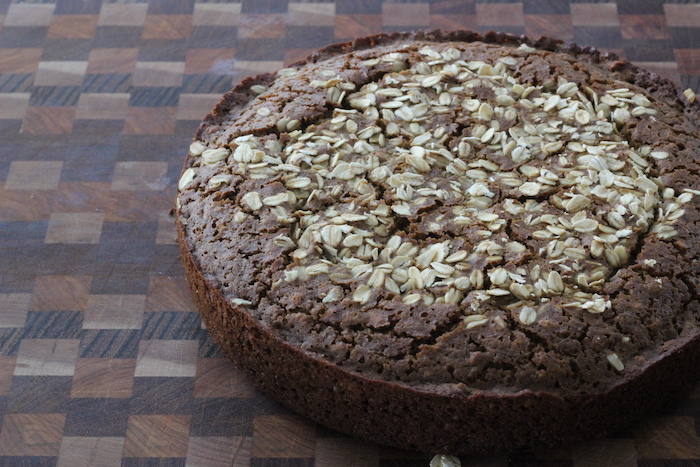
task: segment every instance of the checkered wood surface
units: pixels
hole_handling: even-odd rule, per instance
[[[700,1],[622,0],[615,2],[544,0],[500,1],[395,1],[347,0],[311,2],[280,0],[245,0],[237,2],[178,0],[122,1],[96,0],[0,1],[0,466],[124,466],[355,467],[427,466],[431,455],[397,451],[352,439],[301,418],[261,394],[220,353],[203,328],[188,294],[175,243],[171,209],[184,156],[198,123],[224,92],[249,74],[277,69],[326,44],[378,32],[431,27],[505,31],[536,36],[543,34],[611,50],[684,86],[700,91]],[[700,387],[684,400],[629,430],[604,439],[547,452],[462,459],[465,466],[700,466]]]

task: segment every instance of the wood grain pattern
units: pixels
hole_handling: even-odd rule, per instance
[[[133,383],[136,363],[135,359],[115,359],[83,358],[77,359],[71,392],[71,398],[130,398],[133,393]]]
[[[128,427],[126,433],[123,457],[177,457],[181,458],[186,456],[189,436],[189,425],[192,417],[188,415],[134,415],[129,417]]]
[[[0,430],[0,456],[56,456],[59,452],[64,424],[65,424],[66,414],[8,414],[4,416],[2,428]]]
[[[495,29],[534,36],[549,35],[614,52],[700,93],[700,1],[620,0],[616,2],[549,0],[422,0],[403,2],[372,0],[319,1],[275,0],[205,1],[145,0],[136,2],[63,0],[0,2],[0,465],[212,466],[261,467],[279,466],[356,467],[427,466],[433,453],[404,452],[344,437],[290,412],[254,389],[247,376],[229,364],[203,329],[183,279],[170,212],[186,149],[201,119],[226,91],[250,74],[276,70],[329,43],[381,32],[420,27]],[[603,439],[551,451],[462,459],[465,466],[628,466],[695,465],[700,462],[698,431],[700,388],[686,399],[628,431]]]
[[[316,431],[313,424],[300,417],[291,415],[260,415],[254,419],[254,426],[252,450],[252,456],[260,458],[309,458],[314,457],[316,437]]]
[[[75,311],[85,311],[87,304],[91,280],[91,276],[53,275],[44,275],[36,278],[34,284],[34,288],[28,310],[35,311],[50,311],[54,310]],[[3,311],[8,310],[4,306]]]

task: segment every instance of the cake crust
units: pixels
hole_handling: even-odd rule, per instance
[[[546,38],[535,41],[505,34],[431,31],[374,36],[327,47],[282,72],[247,79],[226,95],[200,126],[180,181],[177,233],[186,275],[207,328],[224,352],[249,374],[262,390],[308,417],[342,432],[406,449],[461,454],[544,448],[613,432],[658,409],[693,384],[700,353],[697,295],[697,191],[698,106],[671,83],[611,55]],[[562,150],[555,139],[542,141],[527,160],[504,158],[488,147],[508,118],[499,109],[519,108],[510,96],[522,98],[512,86],[505,98],[488,91],[489,68],[475,69],[475,91],[460,107],[474,106],[472,117],[435,117],[433,129],[448,128],[447,152],[470,162],[485,160],[470,169],[482,172],[495,163],[501,172],[538,172],[510,187],[474,178],[464,199],[476,204],[489,191],[501,202],[457,212],[455,200],[437,195],[422,206],[400,208],[405,191],[391,191],[391,183],[373,180],[393,207],[386,231],[379,231],[371,241],[392,252],[414,241],[430,259],[422,269],[440,277],[409,277],[399,289],[401,274],[383,269],[375,257],[373,274],[341,276],[359,265],[329,257],[329,246],[354,245],[347,235],[338,242],[332,224],[317,225],[320,257],[292,253],[303,249],[279,210],[268,216],[260,211],[297,203],[287,193],[303,194],[309,177],[250,177],[249,161],[236,160],[235,151],[252,139],[269,156],[317,127],[329,131],[340,110],[363,110],[348,133],[371,129],[363,87],[405,70],[397,62],[414,66],[433,44],[444,56],[459,43],[465,63],[504,64],[496,73],[533,87],[540,107],[563,101],[572,82],[579,90],[586,84],[598,98],[612,90],[631,103],[599,115],[613,124],[615,140],[599,136],[587,151],[602,140],[637,172],[615,171],[621,184],[638,175],[624,194],[639,192],[653,182],[656,199],[639,197],[640,212],[611,219],[617,200],[589,204],[580,193],[544,185],[545,173],[559,170],[549,153]],[[392,148],[405,150],[405,173],[435,177],[450,164],[422,165],[425,149],[412,150],[424,132]],[[526,199],[538,206],[537,219],[573,214],[545,232],[526,219],[529,211],[513,211],[501,227],[493,216]],[[449,262],[481,247],[495,249],[485,258],[502,257],[492,265],[475,257],[468,268],[483,270],[462,288],[455,267],[466,259]],[[597,240],[588,234],[594,221],[600,238],[617,231],[620,242],[595,254]],[[332,204],[331,196],[307,196],[302,210],[318,213]],[[344,206],[334,212],[349,224],[368,221]],[[588,259],[550,263],[557,248]],[[598,102],[591,117],[576,114],[579,131],[597,117]],[[391,114],[382,114],[382,131],[391,136]],[[329,89],[345,85],[348,92],[340,98]],[[376,57],[406,53],[396,60],[383,62]],[[460,140],[485,157],[469,156]],[[523,59],[532,54],[548,55],[543,61]],[[482,121],[500,120],[477,133]],[[334,72],[323,80],[317,79],[326,67]],[[427,74],[422,83],[428,89],[435,79]],[[437,151],[435,130],[428,151]],[[295,85],[281,84],[288,75],[296,79]],[[575,238],[567,244],[557,245],[558,238]],[[562,234],[569,224],[578,234]],[[572,137],[564,147],[577,150]],[[482,238],[490,228],[490,244]]]

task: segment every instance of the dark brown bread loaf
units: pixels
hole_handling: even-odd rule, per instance
[[[285,70],[248,79],[227,94],[199,128],[178,185],[178,231],[185,271],[207,327],[227,355],[250,374],[260,388],[304,415],[340,431],[403,448],[459,454],[540,448],[611,433],[658,409],[694,383],[700,351],[698,284],[698,165],[700,110],[693,94],[611,55],[545,38],[534,41],[503,34],[435,31],[375,36],[326,48]]]

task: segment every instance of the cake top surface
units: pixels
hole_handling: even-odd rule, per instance
[[[313,355],[369,377],[415,385],[446,385],[471,390],[596,390],[643,369],[664,343],[696,332],[697,316],[690,310],[686,274],[668,273],[673,247],[686,233],[686,213],[698,188],[694,177],[679,173],[699,144],[697,126],[649,75],[589,53],[539,50],[531,45],[403,39],[369,48],[319,56],[313,61],[252,80],[226,98],[200,130],[179,183],[179,212],[204,273],[236,307],[243,308],[283,339]]]

